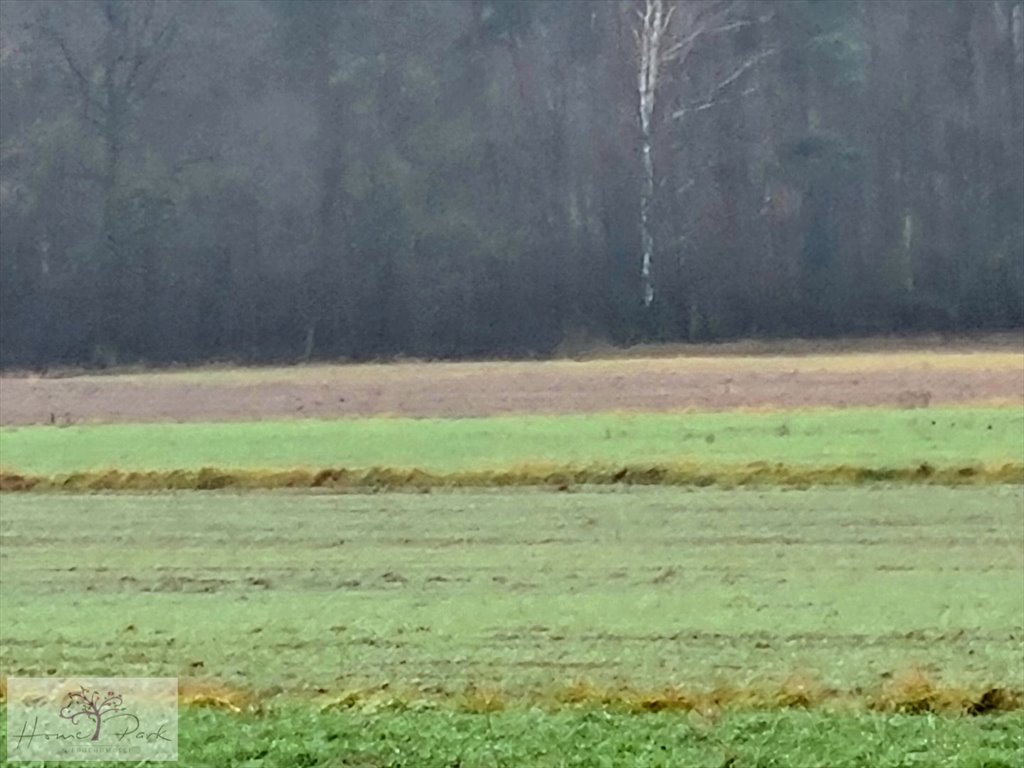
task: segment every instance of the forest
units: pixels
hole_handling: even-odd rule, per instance
[[[230,0],[4,0],[0,5],[0,364],[6,368],[182,363],[547,356],[579,345],[1015,329],[1024,325],[1024,2],[1020,0]]]

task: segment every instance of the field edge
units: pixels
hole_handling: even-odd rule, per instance
[[[881,483],[954,486],[973,485],[1024,485],[1024,463],[935,465],[926,462],[904,467],[808,466],[763,462],[740,464],[704,465],[687,463],[563,465],[539,464],[523,465],[503,470],[471,470],[439,473],[418,468],[387,467],[272,470],[246,470],[206,467],[197,470],[127,471],[112,469],[51,475],[22,474],[12,471],[0,471],[0,492],[58,491],[75,492],[102,491],[139,491],[319,489],[340,491],[534,487],[565,491],[582,486],[609,486],[656,485],[678,487],[773,487],[856,486]]]

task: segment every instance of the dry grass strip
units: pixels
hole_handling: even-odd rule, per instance
[[[281,691],[259,692],[211,680],[182,678],[179,682],[179,701],[182,706],[215,709],[233,713],[262,712],[272,700],[313,704],[321,711],[348,710],[371,712],[441,709],[480,714],[535,707],[551,712],[567,709],[599,709],[637,714],[668,711],[693,712],[712,717],[727,711],[795,710],[869,711],[891,713],[974,716],[1024,711],[1024,691],[1000,686],[964,687],[939,683],[919,669],[912,668],[896,674],[875,689],[842,690],[828,686],[813,676],[798,674],[775,686],[720,686],[708,689],[693,689],[670,686],[659,688],[606,687],[581,680],[562,687],[532,690],[507,690],[497,687],[471,685],[460,691],[393,689],[388,685],[332,692],[321,689],[290,694]],[[7,682],[0,679],[0,703],[6,702]]]
[[[322,489],[338,491],[428,490],[451,488],[502,488],[531,487],[565,491],[580,486],[648,485],[732,488],[750,486],[810,487],[815,486],[856,486],[875,483],[920,484],[947,486],[1007,484],[1024,484],[1024,464],[934,466],[927,463],[903,468],[875,468],[843,465],[820,467],[755,462],[741,465],[706,466],[693,464],[607,465],[578,466],[530,465],[504,470],[476,470],[441,473],[415,469],[377,467],[366,469],[300,469],[277,471],[206,468],[195,470],[145,471],[102,470],[50,476],[26,475],[0,470],[0,492],[49,491],[128,491]]]

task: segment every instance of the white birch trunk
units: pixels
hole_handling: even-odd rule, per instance
[[[642,178],[640,201],[641,245],[642,250],[641,285],[643,304],[648,307],[652,304],[655,296],[655,283],[652,269],[655,252],[655,246],[651,223],[651,211],[654,197],[655,181],[652,142],[652,124],[659,71],[662,55],[662,41],[671,17],[671,10],[666,14],[663,0],[644,0],[644,11],[639,14],[641,22],[639,28],[635,30],[639,56],[638,80],[639,112],[641,132]]]
[[[1012,8],[1011,15],[1011,35],[1013,42],[1015,57],[1015,62],[1017,67],[1024,65],[1024,6],[1016,5]]]
[[[641,192],[640,208],[642,257],[641,278],[643,301],[645,306],[650,306],[653,302],[655,291],[651,269],[654,252],[654,240],[650,222],[650,211],[654,194],[654,174],[650,136],[645,134],[643,141],[643,165],[644,177]]]

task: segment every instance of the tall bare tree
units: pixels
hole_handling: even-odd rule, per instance
[[[753,18],[742,18],[740,12],[747,4],[734,0],[640,0],[640,7],[636,9],[637,22],[633,30],[637,51],[637,84],[641,145],[642,178],[640,199],[641,261],[641,285],[643,304],[648,307],[653,303],[656,292],[656,283],[654,275],[655,241],[652,217],[656,186],[656,177],[653,154],[657,94],[662,81],[670,74],[669,65],[676,70],[684,70],[691,56],[708,38],[737,30],[755,23]],[[716,101],[762,60],[776,51],[769,49],[746,58],[720,80],[698,101],[676,110],[671,116],[678,121],[690,111],[703,111],[715,105]]]
[[[41,34],[58,50],[65,76],[77,92],[82,116],[96,131],[104,149],[104,163],[100,180],[104,201],[100,235],[100,256],[110,269],[99,324],[100,344],[115,344],[123,329],[127,286],[126,273],[133,268],[125,246],[123,177],[125,156],[132,142],[133,129],[146,99],[167,67],[177,30],[175,5],[157,0],[96,0],[79,10],[88,13],[80,20],[85,29],[71,27],[65,7],[41,4],[38,21]]]

